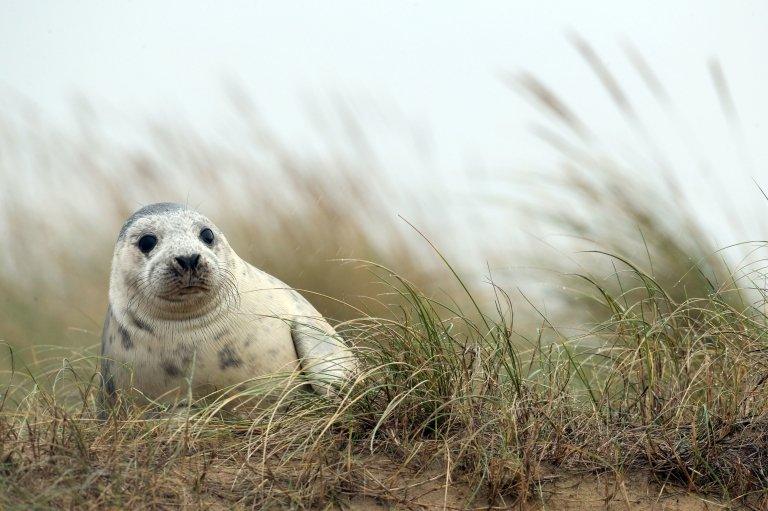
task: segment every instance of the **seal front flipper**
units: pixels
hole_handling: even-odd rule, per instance
[[[300,363],[302,371],[308,379],[314,390],[322,395],[326,395],[335,387],[339,386],[353,375],[355,363],[353,356],[339,335],[323,318],[315,316],[296,316],[291,323],[291,335]]]

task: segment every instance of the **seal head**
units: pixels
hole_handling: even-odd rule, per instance
[[[231,250],[225,237],[209,219],[197,212],[177,203],[160,203],[143,207],[131,216],[121,228],[115,248],[113,259],[113,272],[110,284],[118,302],[123,297],[130,297],[132,308],[143,309],[152,309],[151,315],[163,315],[178,316],[234,296],[235,291],[226,270],[231,264],[230,258]]]

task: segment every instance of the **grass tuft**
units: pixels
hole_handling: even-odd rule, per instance
[[[363,369],[335,398],[306,393],[298,378],[252,383],[251,387],[164,411],[126,404],[123,414],[113,414],[105,421],[97,420],[95,358],[88,352],[37,351],[23,358],[36,360],[35,366],[14,367],[0,413],[0,457],[4,474],[0,498],[6,507],[111,506],[336,506],[364,497],[402,505],[422,505],[426,494],[439,494],[457,486],[466,489],[454,506],[510,505],[539,498],[549,482],[569,474],[626,474],[644,472],[660,484],[713,495],[728,502],[765,503],[768,401],[761,389],[768,376],[763,360],[766,318],[756,307],[735,308],[718,295],[677,303],[650,277],[635,268],[619,277],[627,281],[625,296],[594,287],[612,317],[585,335],[549,343],[524,338],[513,330],[507,300],[497,300],[494,312],[468,311],[434,300],[404,278],[392,273],[384,282],[400,299],[387,317],[362,316],[339,325],[340,332],[354,344]],[[237,414],[226,405],[240,402]]]

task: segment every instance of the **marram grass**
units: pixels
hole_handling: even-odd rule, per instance
[[[736,306],[715,292],[708,297],[677,302],[648,275],[633,267],[621,276],[627,287],[624,295],[613,295],[596,285],[595,294],[609,311],[610,318],[577,338],[566,338],[545,320],[535,336],[517,334],[509,299],[497,288],[495,307],[462,310],[457,303],[475,303],[473,299],[443,303],[428,297],[407,280],[390,273],[389,284],[397,299],[386,317],[362,316],[339,325],[339,329],[356,347],[362,365],[358,376],[330,397],[305,391],[300,375],[253,383],[250,387],[167,409],[125,404],[104,420],[98,420],[98,358],[92,350],[35,349],[5,375],[0,416],[0,508],[208,507],[335,507],[362,496],[402,507],[417,507],[420,486],[438,480],[446,490],[456,483],[468,488],[456,507],[510,506],[543,496],[541,490],[552,473],[620,474],[644,471],[661,484],[710,495],[727,503],[758,507],[768,504],[768,399],[763,387],[768,375],[764,362],[766,318],[757,306]]]

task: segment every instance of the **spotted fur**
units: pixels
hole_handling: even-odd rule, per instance
[[[282,282],[245,262],[231,249],[224,235],[208,218],[182,205],[170,203],[159,203],[142,208],[131,216],[121,228],[113,255],[109,295],[110,299],[102,336],[102,368],[104,393],[110,396],[133,387],[144,397],[171,403],[191,391],[195,397],[204,396],[213,389],[225,389],[270,374],[301,371],[317,391],[326,392],[330,384],[343,382],[354,371],[355,363],[350,352],[332,327],[305,298]],[[200,254],[198,267],[183,273],[173,266],[175,257]],[[138,240],[147,233],[158,237],[157,245],[146,255],[138,249]],[[214,241],[209,245],[200,238],[200,231],[206,227],[214,231]]]

